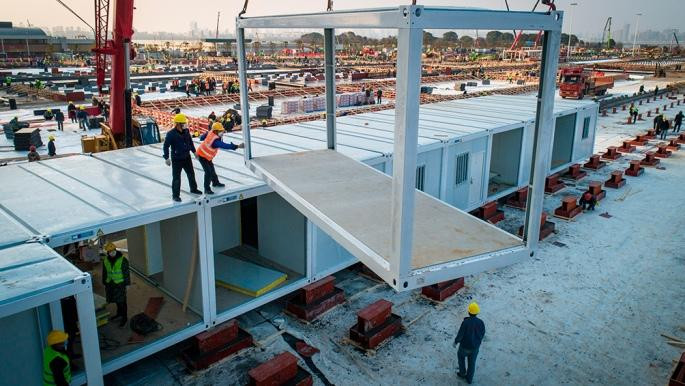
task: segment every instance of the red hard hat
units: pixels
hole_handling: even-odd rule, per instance
[[[29,150],[32,151],[36,151],[36,147],[33,145],[31,145]]]

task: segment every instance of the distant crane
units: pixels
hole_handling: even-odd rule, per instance
[[[612,17],[608,17],[604,27],[601,43],[606,45],[606,49],[610,49],[611,35],[611,29]]]
[[[677,30],[674,30],[673,33],[671,41],[669,47],[669,51],[672,52],[673,52],[673,44],[675,41],[676,46],[675,50],[678,51],[679,51],[679,41],[677,37]]]
[[[534,12],[541,1],[542,4],[548,6],[548,12],[555,11],[557,6],[554,4],[554,0],[536,0],[531,12]],[[517,34],[515,30],[514,32],[515,38],[509,50],[516,50],[520,42],[521,37],[523,33],[523,30],[520,30]],[[539,31],[535,40],[534,46],[537,47],[542,35],[542,31]],[[505,4],[508,11],[510,10],[508,3],[508,0],[505,0]]]

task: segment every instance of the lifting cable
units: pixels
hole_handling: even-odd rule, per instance
[[[79,15],[72,9],[66,4],[61,0],[55,0],[80,20],[90,28],[94,33],[95,31],[95,29]]]
[[[249,0],[245,0],[245,2],[242,11],[238,14],[238,18],[242,18],[243,17],[241,16],[247,12],[247,8],[248,6]]]

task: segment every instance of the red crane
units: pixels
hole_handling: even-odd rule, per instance
[[[517,49],[517,47],[520,41],[521,35],[522,37],[523,29],[517,33],[514,31],[515,38],[509,50],[513,50]],[[553,0],[542,0],[542,5],[548,5],[548,12],[556,10],[556,7]],[[536,38],[535,42],[535,46],[539,45],[539,40],[541,39],[542,31],[539,31]],[[533,7],[532,12],[534,12],[539,4],[541,0],[537,0]],[[505,0],[506,5],[508,11],[509,9],[508,0]]]
[[[96,46],[93,51],[96,55],[96,76],[97,84],[101,92],[105,82],[105,75],[107,71],[107,56],[111,56],[110,93],[110,104],[109,125],[114,135],[119,137],[123,136],[127,147],[132,146],[131,125],[131,94],[129,74],[129,61],[136,55],[131,46],[131,40],[133,33],[133,20],[134,0],[114,0],[113,34],[112,39],[108,39],[108,25],[110,0],[95,0],[95,40]]]

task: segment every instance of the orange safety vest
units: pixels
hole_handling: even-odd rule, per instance
[[[210,130],[206,137],[203,141],[198,147],[196,151],[197,155],[211,162],[215,156],[216,156],[218,152],[218,148],[211,147],[216,139],[220,137],[212,130]]]

